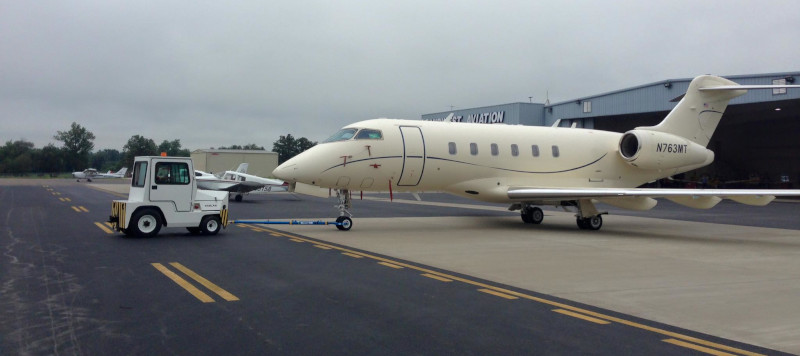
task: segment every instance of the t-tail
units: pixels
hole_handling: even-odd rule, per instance
[[[747,93],[747,87],[720,77],[705,75],[692,80],[686,93],[674,109],[657,126],[638,127],[624,134],[619,143],[619,153],[630,165],[646,170],[667,171],[674,174],[705,166],[713,162],[715,154],[706,148],[724,113],[731,99]]]
[[[746,94],[748,90],[736,89],[739,85],[732,81],[719,77],[706,75],[697,77],[692,80],[685,95],[678,104],[666,117],[662,122],[655,126],[636,128],[642,130],[649,130],[667,133],[686,138],[704,147],[707,146],[722,117],[729,103],[734,98]]]

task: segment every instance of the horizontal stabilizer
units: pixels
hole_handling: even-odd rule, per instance
[[[767,89],[772,89],[795,88],[800,88],[800,85],[725,85],[721,86],[703,87],[699,88],[700,91],[713,91],[736,90],[744,90]]]

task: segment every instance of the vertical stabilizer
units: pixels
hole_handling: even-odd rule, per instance
[[[709,75],[696,77],[692,80],[685,95],[677,105],[666,117],[662,122],[655,126],[636,128],[638,129],[655,131],[668,133],[686,138],[703,146],[707,146],[730,100],[748,92],[743,90],[701,91],[700,88],[708,88],[722,86],[735,86],[739,84],[723,78]]]

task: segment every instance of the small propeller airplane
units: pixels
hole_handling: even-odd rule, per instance
[[[242,201],[243,195],[253,192],[270,192],[287,191],[288,187],[283,180],[265,178],[253,175],[247,174],[249,163],[241,163],[235,171],[227,171],[219,173],[216,175],[197,170],[195,172],[198,188],[208,190],[227,191],[232,194],[236,194],[234,199],[238,202]]]
[[[117,172],[113,174],[110,170],[106,173],[98,173],[96,169],[92,168],[89,168],[83,171],[77,172],[72,173],[73,178],[76,178],[79,183],[81,179],[87,179],[85,180],[92,183],[92,179],[122,178],[124,178],[128,168],[123,167]]]
[[[657,204],[656,198],[664,198],[692,208],[709,209],[725,198],[748,205],[764,206],[778,196],[800,196],[800,190],[655,189],[635,188],[643,184],[709,165],[714,161],[714,153],[706,148],[730,100],[752,89],[800,88],[796,85],[741,85],[720,77],[706,75],[693,78],[685,95],[671,112],[656,126],[638,127],[625,133],[586,129],[382,119],[368,120],[348,125],[325,141],[278,166],[272,174],[290,183],[290,191],[314,191],[305,185],[334,189],[339,200],[339,221],[352,225],[350,191],[386,191],[399,190],[412,192],[439,191],[488,202],[509,204],[512,211],[519,210],[524,223],[540,224],[545,216],[540,206],[558,206],[575,211],[578,228],[586,230],[600,230],[604,213],[597,210],[595,203],[600,202],[624,209],[649,210]]]

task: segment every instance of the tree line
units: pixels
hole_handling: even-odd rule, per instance
[[[18,176],[33,174],[54,176],[64,172],[81,171],[90,167],[102,172],[110,170],[116,171],[123,167],[131,167],[134,157],[158,155],[162,152],[166,152],[168,156],[190,157],[190,150],[183,148],[179,138],[171,141],[165,140],[157,145],[154,140],[138,135],[132,136],[123,147],[121,151],[114,149],[105,149],[93,151],[95,134],[73,121],[68,131],[57,131],[53,138],[61,143],[60,148],[51,143],[42,148],[36,148],[34,144],[25,140],[7,141],[0,149],[0,174]],[[296,139],[289,133],[274,142],[272,151],[279,154],[279,164],[317,144],[303,137]],[[248,144],[242,145],[222,146],[218,149],[265,150],[263,146]]]

